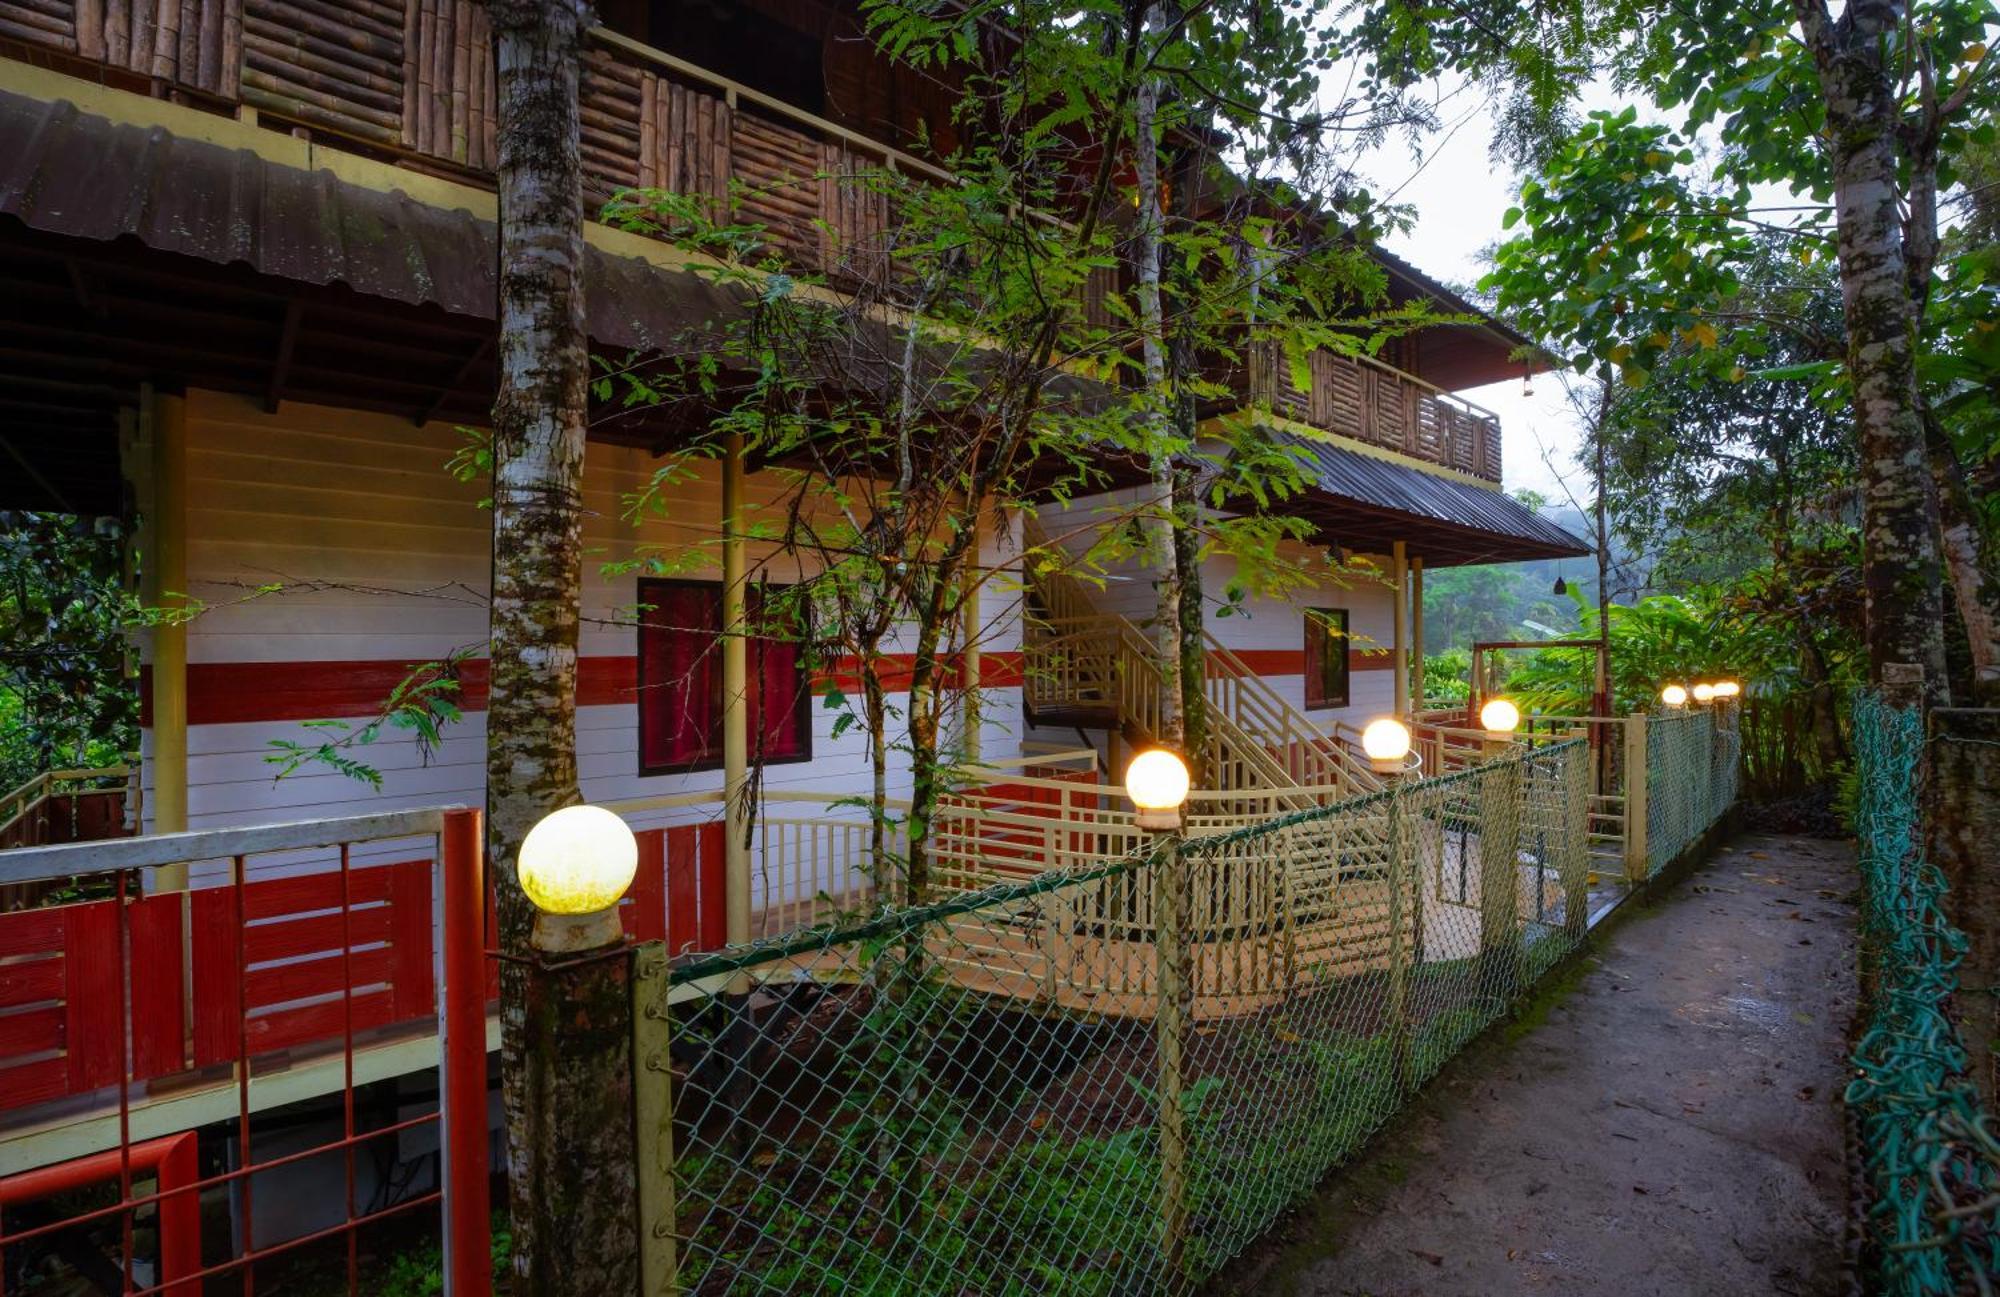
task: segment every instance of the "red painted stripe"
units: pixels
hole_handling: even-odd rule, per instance
[[[188,667],[188,716],[191,725],[274,722],[374,716],[415,664],[388,660],[338,660],[334,661],[199,663]],[[636,657],[596,656],[579,660],[579,705],[616,705],[635,701],[638,690]],[[1303,650],[1238,650],[1235,655],[1260,676],[1300,675],[1305,670]],[[481,658],[460,663],[458,705],[465,711],[484,711],[488,692],[488,663]],[[1008,688],[1020,685],[1024,668],[1019,652],[990,652],[981,654],[982,687]],[[862,688],[858,659],[848,655],[815,678],[816,690],[832,686],[851,693]],[[889,692],[906,692],[913,672],[913,654],[886,655],[880,673]],[[1394,657],[1388,649],[1350,649],[1351,671],[1392,670]],[[141,675],[142,724],[150,725],[151,676],[149,667]],[[940,687],[962,687],[961,663],[947,659]]]
[[[202,663],[188,667],[188,717],[191,725],[293,721],[374,716],[417,664],[388,660],[331,660],[323,661]],[[633,703],[638,695],[637,657],[597,656],[579,660],[578,701],[581,706]],[[457,666],[460,689],[455,701],[463,711],[484,711],[490,685],[487,661],[469,658]],[[989,688],[1013,687],[1022,681],[1022,667],[1019,653],[986,653],[982,655],[982,685]],[[844,657],[815,680],[816,689],[832,684],[847,692],[860,689],[858,658]],[[882,675],[892,693],[907,690],[914,655],[888,655]],[[151,726],[151,666],[141,669],[141,725]],[[948,661],[943,687],[958,686],[958,664]]]
[[[1303,650],[1232,650],[1235,656],[1260,676],[1303,675],[1305,668],[1305,655]],[[1392,670],[1394,665],[1393,652],[1388,649],[1368,649],[1350,648],[1349,653],[1350,671]]]
[[[697,909],[697,833],[695,825],[678,825],[665,829],[666,914],[669,954],[676,955],[698,948],[699,932]]]
[[[727,912],[727,880],[725,858],[725,829],[722,820],[710,820],[698,827],[698,876],[700,895],[700,938],[703,950],[718,950],[728,942]]]

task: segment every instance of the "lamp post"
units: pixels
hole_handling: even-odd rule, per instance
[[[1379,717],[1364,727],[1361,744],[1373,770],[1383,780],[1387,797],[1384,841],[1390,938],[1387,1018],[1397,1085],[1407,1089],[1414,1080],[1408,1023],[1408,986],[1411,964],[1422,957],[1422,897],[1413,855],[1404,844],[1403,779],[1409,768],[1411,733],[1408,727],[1394,717]],[[1405,856],[1411,857],[1409,870],[1405,871]],[[1404,893],[1414,892],[1414,904]]]
[[[546,1071],[578,1070],[527,1090],[549,1109],[533,1113],[525,1123],[527,1145],[510,1144],[510,1157],[536,1172],[529,1196],[544,1230],[542,1271],[516,1275],[521,1292],[581,1291],[557,1288],[548,1266],[577,1266],[617,1277],[619,1291],[636,1282],[642,1267],[637,1149],[633,1136],[632,999],[633,968],[616,907],[637,872],[637,842],[620,817],[600,807],[574,806],[557,810],[534,824],[516,852],[517,881],[536,911],[531,934],[532,957],[519,972],[522,990],[509,1028],[519,1036],[521,1056]],[[589,1205],[586,1213],[567,1210],[571,1202]]]
[[[1188,1222],[1183,1057],[1191,994],[1183,934],[1186,887],[1182,856],[1183,828],[1182,807],[1191,785],[1187,766],[1179,755],[1161,747],[1140,752],[1126,769],[1126,790],[1136,809],[1138,826],[1158,838],[1152,866],[1157,992],[1155,1028],[1159,1075],[1157,1116],[1161,1155],[1161,1287],[1178,1288],[1183,1268]]]

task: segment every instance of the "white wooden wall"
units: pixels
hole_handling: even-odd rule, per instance
[[[253,677],[267,690],[271,676],[226,669],[264,663],[297,691],[315,688],[315,664],[377,662],[395,670],[464,649],[484,658],[490,516],[477,505],[484,488],[453,481],[444,466],[464,438],[452,426],[287,402],[273,415],[245,398],[194,390],[187,397],[189,593],[209,606],[189,627],[190,674],[221,669],[223,679]],[[468,712],[427,762],[410,738],[395,733],[354,754],[384,773],[382,790],[314,767],[274,780],[272,739],[312,740],[297,718],[190,723],[189,827],[195,829],[482,800],[484,712]],[[604,576],[602,567],[653,546],[683,554],[691,544],[708,550],[707,567],[687,576],[718,578],[719,469],[711,462],[668,491],[668,517],[635,525],[621,520],[621,497],[641,488],[658,463],[643,450],[592,444],[587,453],[584,659],[636,659],[637,575]],[[721,788],[721,771],[642,778],[638,773],[636,703],[600,702],[579,707],[578,759],[585,798],[598,801]],[[766,787],[847,793],[867,787],[865,745],[858,727],[832,738],[836,714],[814,700],[812,761],[770,767]],[[1002,578],[983,599],[985,652],[1008,655],[1018,649],[1018,581]],[[1013,755],[1019,726],[1019,690],[987,691],[985,752],[994,757]],[[751,502],[776,498],[783,486],[771,475],[751,475]],[[987,545],[986,564],[1003,568],[1015,543],[1003,535]],[[231,704],[255,712],[270,701],[245,692]],[[772,549],[752,543],[753,571]],[[773,565],[773,580],[797,576]]]

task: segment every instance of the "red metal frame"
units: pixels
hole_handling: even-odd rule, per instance
[[[127,874],[119,873],[113,899],[0,915],[0,1096],[0,1111],[52,1100],[115,1102],[119,1142],[101,1152],[0,1179],[0,1204],[28,1201],[83,1184],[117,1179],[118,1202],[9,1234],[0,1222],[0,1248],[17,1247],[66,1229],[115,1219],[122,1236],[124,1297],[200,1297],[207,1280],[231,1276],[254,1294],[259,1264],[316,1243],[344,1242],[349,1293],[359,1292],[359,1230],[405,1213],[450,1203],[447,1272],[452,1294],[490,1293],[482,842],[478,811],[450,811],[437,822],[436,860],[356,865],[351,843],[339,843],[337,867],[295,877],[251,880],[245,855],[234,856],[227,883],[140,898],[127,895]],[[435,1013],[445,1034],[440,1071],[440,1111],[363,1130],[356,1105],[357,1036],[372,1029],[427,1020]],[[340,1135],[279,1156],[256,1157],[251,1081],[290,1051],[331,1056],[338,1049]],[[132,1108],[151,1085],[171,1077],[178,1093],[213,1086],[224,1068],[233,1073],[235,1165],[205,1178],[200,1176],[199,1129],[133,1144]],[[256,1247],[257,1175],[329,1157],[344,1166],[345,1208],[340,1222],[263,1247]],[[370,1212],[358,1202],[357,1155],[364,1145],[435,1125],[447,1151],[439,1187]],[[205,1266],[199,1222],[203,1192],[236,1193],[242,1241]],[[130,1279],[134,1213],[158,1207],[162,1254],[157,1282],[141,1288]],[[433,868],[444,890],[443,996],[431,964]],[[135,1195],[133,1179],[152,1170],[157,1191]]]
[[[157,1180],[158,1191],[145,1200],[158,1203],[161,1289],[169,1297],[200,1297],[199,1284],[193,1277],[201,1270],[199,1175],[196,1134],[189,1131],[33,1170],[0,1179],[0,1208],[118,1178],[125,1186],[128,1199],[131,1176],[151,1172]],[[0,1292],[4,1292],[5,1274],[0,1270]]]
[[[443,959],[442,1082],[446,1297],[484,1297],[491,1292],[491,1249],[486,1027],[487,948],[486,933],[487,895],[480,813],[469,811],[449,815],[443,834]]]

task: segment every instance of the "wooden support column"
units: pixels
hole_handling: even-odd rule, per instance
[[[747,645],[746,637],[747,565],[741,522],[744,509],[744,447],[741,433],[728,433],[722,458],[722,653],[723,695],[722,738],[725,804],[726,936],[731,944],[747,942],[750,936],[750,871],[748,783]]]
[[[1411,681],[1410,686],[1412,711],[1422,711],[1426,698],[1424,666],[1425,652],[1423,594],[1424,560],[1420,557],[1412,557],[1410,561],[1410,606],[1412,646],[1410,656]]]
[[[1649,870],[1648,817],[1648,714],[1635,711],[1624,722],[1625,797],[1624,810],[1624,855],[1627,880],[1635,884],[1644,881]]]
[[[1507,740],[1486,743],[1483,757],[1490,764],[1481,781],[1478,856],[1481,912],[1479,974],[1480,989],[1506,1003],[1518,989],[1522,946],[1519,919],[1521,809],[1524,784],[1520,749]]]
[[[984,632],[981,610],[981,597],[985,541],[987,537],[984,509],[974,512],[974,535],[970,560],[962,574],[963,586],[961,605],[963,645],[962,649],[961,710],[962,748],[966,762],[979,762],[982,754],[982,663],[980,639]]]
[[[154,393],[148,387],[142,397],[142,434],[150,449],[152,484],[151,516],[147,528],[150,551],[142,556],[147,572],[145,596],[154,607],[184,606],[188,587],[187,550],[187,441],[184,397]],[[151,700],[154,832],[184,832],[188,826],[187,624],[161,620],[152,627]],[[154,881],[159,890],[183,890],[187,885],[187,865],[161,866]]]
[[[1392,546],[1392,568],[1395,597],[1392,640],[1394,673],[1394,694],[1392,710],[1395,715],[1407,718],[1409,714],[1409,570],[1405,542],[1397,541]]]

